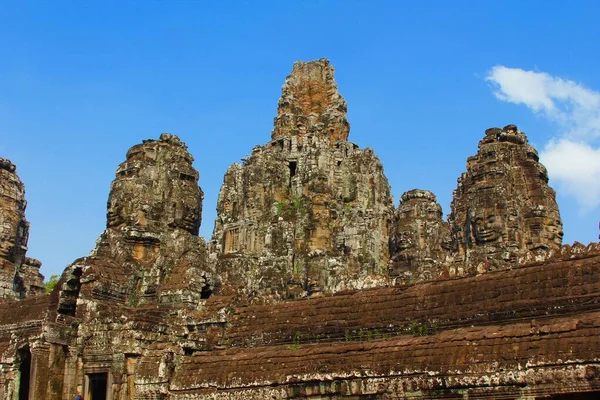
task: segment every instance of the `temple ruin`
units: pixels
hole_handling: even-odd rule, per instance
[[[0,299],[16,299],[44,293],[43,277],[40,273],[41,262],[32,258],[26,257],[29,234],[29,223],[25,218],[26,203],[24,186],[16,173],[16,166],[6,159],[0,157]]]
[[[346,102],[338,91],[332,66],[325,59],[295,64],[283,87],[271,140],[250,150],[250,156],[228,168],[220,191],[212,238],[207,243],[199,235],[203,196],[187,145],[170,133],[131,147],[117,171],[108,196],[106,228],[90,253],[66,267],[52,294],[44,294],[39,262],[26,257],[28,226],[25,216],[24,188],[11,162],[0,158],[0,400],[71,399],[80,392],[86,400],[229,399],[596,399],[600,393],[600,243],[562,245],[562,225],[554,191],[548,185],[547,173],[526,136],[515,125],[488,129],[457,184],[447,222],[433,192],[416,188],[403,194],[396,209],[382,164],[373,151],[349,142],[350,126],[346,118]]]

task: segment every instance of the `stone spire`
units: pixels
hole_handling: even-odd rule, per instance
[[[346,118],[347,106],[345,101],[338,91],[334,78],[334,69],[326,58],[308,62],[295,62],[292,72],[287,78],[282,88],[282,96],[279,101],[278,110],[272,135],[273,140],[281,137],[298,136],[300,144],[302,136],[311,135],[322,137],[328,137],[332,145],[338,141],[347,141],[349,132],[349,124]]]
[[[458,179],[458,186],[454,193],[449,220],[452,230],[454,250],[456,261],[464,263],[467,271],[476,269],[480,272],[505,267],[515,262],[519,256],[529,251],[542,252],[559,248],[562,242],[562,224],[554,192],[548,185],[548,177],[546,169],[539,161],[537,151],[528,143],[526,135],[514,125],[508,125],[502,129],[494,128],[486,130],[486,135],[479,143],[479,153],[467,159],[467,171]]]
[[[211,256],[217,260],[216,270],[224,282],[250,298],[268,301],[330,293],[346,289],[386,284],[388,279],[389,243],[388,229],[393,211],[393,203],[388,182],[380,161],[371,149],[362,149],[347,140],[349,126],[346,120],[346,103],[339,94],[333,78],[333,68],[326,59],[295,63],[291,74],[284,85],[271,142],[262,146],[256,146],[242,164],[233,164],[226,173],[217,204],[217,216],[211,242]]]
[[[436,279],[442,274],[442,265],[446,262],[450,248],[450,230],[448,224],[442,220],[442,210],[434,194],[426,190],[414,189],[402,194],[400,204],[394,215],[393,229],[390,236],[390,251],[392,256],[390,264],[390,275],[399,283],[411,283]]]
[[[132,147],[127,153],[127,159],[118,167],[115,179],[112,184],[108,202],[107,228],[124,227],[137,235],[146,232],[150,234],[172,230],[176,228],[183,229],[195,235],[198,235],[201,219],[203,193],[198,184],[199,174],[192,166],[193,159],[186,147],[176,135],[162,134],[159,140],[147,140],[140,144]]]
[[[25,189],[23,184],[16,173],[16,166],[6,159],[0,157],[0,298],[13,299],[43,292],[43,276],[38,272],[41,265],[39,261],[26,257],[27,245],[29,233],[29,223],[25,218],[26,203],[25,198]]]
[[[126,160],[117,168],[116,177],[112,184],[107,206],[107,228],[102,234],[90,256],[76,261],[66,269],[63,275],[59,311],[65,314],[75,315],[75,305],[71,302],[84,284],[92,287],[88,290],[125,302],[131,306],[146,304],[187,304],[193,307],[212,292],[212,276],[209,270],[204,240],[197,236],[200,224],[203,194],[198,184],[199,174],[192,166],[193,159],[184,143],[175,135],[162,134],[158,140],[146,140],[141,144],[133,146],[127,153]]]

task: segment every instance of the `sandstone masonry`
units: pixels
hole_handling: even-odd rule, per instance
[[[217,206],[217,218],[211,242],[212,255],[217,261],[217,273],[230,286],[245,296],[266,301],[301,297],[353,288],[379,286],[387,284],[388,232],[393,210],[390,188],[381,163],[371,149],[362,150],[356,145],[347,141],[349,125],[346,119],[346,105],[333,79],[333,68],[326,59],[306,63],[298,62],[283,86],[271,142],[262,146],[256,146],[242,164],[233,164],[226,173]]]
[[[16,166],[6,159],[0,157],[0,299],[15,299],[44,292],[43,277],[39,272],[41,261],[26,257],[27,245],[29,234],[29,223],[25,218],[26,203],[24,186],[16,173]]]
[[[447,223],[434,193],[416,188],[403,194],[396,210],[382,166],[372,150],[350,143],[345,101],[338,92],[328,60],[297,63],[284,84],[270,143],[255,147],[248,158],[228,169],[220,192],[213,236],[208,245],[199,236],[203,194],[187,146],[175,135],[165,134],[132,147],[117,170],[108,198],[106,228],[90,254],[68,265],[51,295],[41,294],[40,263],[26,258],[27,227],[23,186],[10,162],[0,158],[0,267],[0,400],[72,399],[79,392],[88,400],[295,399],[596,399],[600,393],[600,244],[561,246],[562,226],[554,195],[536,152],[516,126],[488,129],[458,183]]]
[[[455,260],[460,265],[454,273],[484,272],[495,269],[508,267],[529,251],[543,255],[561,248],[563,232],[561,220],[553,189],[548,186],[548,176],[545,167],[540,163],[536,149],[529,145],[525,134],[514,125],[508,125],[502,129],[494,128],[486,130],[485,136],[479,143],[479,152],[467,160],[467,172],[460,177],[451,206],[452,211],[448,219],[452,230],[452,243]]]

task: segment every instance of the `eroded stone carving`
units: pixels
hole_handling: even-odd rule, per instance
[[[204,241],[197,236],[201,220],[202,192],[198,185],[199,174],[192,166],[193,159],[177,136],[163,133],[158,140],[147,140],[127,151],[127,159],[118,168],[111,189],[107,206],[107,229],[101,236],[90,256],[75,263],[84,279],[101,282],[103,276],[115,278],[110,284],[121,285],[115,291],[126,297],[131,305],[145,304],[188,303],[193,306],[212,291],[214,282],[208,263]],[[74,267],[69,267],[70,274],[74,273]]]
[[[44,292],[43,277],[39,271],[41,262],[26,256],[29,233],[29,223],[25,218],[26,203],[24,186],[16,173],[16,166],[9,160],[0,157],[0,298],[13,299],[38,294]]]
[[[315,122],[336,111],[322,106],[324,99],[336,99],[330,68],[323,60],[296,67],[283,92],[297,114],[291,118],[313,128],[285,133],[266,145],[256,147],[244,164],[230,167],[220,194],[211,254],[225,283],[219,290],[202,240],[197,237],[202,196],[190,155],[177,137],[168,134],[133,147],[118,170],[108,201],[107,226],[91,255],[68,265],[52,294],[0,303],[0,398],[71,399],[79,391],[87,398],[135,399],[344,398],[596,398],[600,384],[600,345],[599,280],[600,244],[559,246],[562,229],[553,195],[534,150],[515,126],[488,130],[477,155],[470,158],[454,198],[451,218],[454,255],[439,278],[440,266],[448,255],[449,231],[433,193],[417,189],[404,193],[389,232],[386,225],[394,210],[381,165],[370,149],[362,150]],[[408,286],[355,290],[296,301],[281,301],[286,298],[386,284],[385,264],[376,271],[377,263],[387,259],[388,236],[392,253],[391,275]],[[479,276],[448,279],[450,274],[466,274],[498,269]],[[25,257],[20,271],[40,266]],[[292,89],[305,80],[311,81],[311,90]],[[277,304],[248,304],[248,298],[255,300]]]
[[[127,160],[118,167],[109,198],[107,216],[107,227],[112,228],[128,226],[131,232],[137,229],[141,232],[160,232],[166,229],[181,228],[197,236],[201,222],[201,211],[203,194],[198,185],[199,174],[191,165],[193,160],[186,147],[175,135],[162,134],[158,141],[148,140],[141,144],[132,147],[127,154]]]
[[[554,191],[548,185],[548,177],[546,169],[540,162],[535,148],[528,144],[526,135],[518,130],[515,125],[508,125],[502,129],[494,128],[486,130],[486,135],[479,143],[479,152],[467,160],[467,171],[458,179],[458,186],[454,193],[449,220],[452,230],[453,249],[455,260],[465,272],[484,272],[488,270],[508,267],[529,251],[540,253],[559,248],[562,242],[562,226]]]
[[[306,63],[298,62],[284,84],[271,143],[254,148],[242,165],[234,164],[226,173],[217,206],[217,218],[211,244],[219,275],[247,296],[261,296],[265,301],[313,295],[323,292],[333,292],[347,288],[380,285],[387,280],[388,244],[388,225],[393,209],[390,189],[381,164],[371,149],[362,150],[356,145],[346,141],[349,126],[346,120],[346,103],[338,92],[333,77],[333,69],[325,59]]]
[[[301,145],[304,136],[313,136],[319,138],[328,138],[331,145],[338,141],[347,141],[350,127],[346,118],[347,104],[338,91],[334,78],[334,69],[326,58],[309,62],[296,62],[293,67],[292,73],[287,77],[282,89],[282,96],[279,101],[278,110],[274,129],[272,133],[272,140],[284,137],[290,137],[295,136]]]
[[[393,228],[390,238],[390,251],[392,256],[390,263],[390,275],[399,283],[404,284],[437,279],[442,272],[442,266],[448,259],[450,247],[450,229],[447,223],[442,220],[442,209],[433,193],[426,190],[414,189],[402,194],[399,208],[395,211]]]

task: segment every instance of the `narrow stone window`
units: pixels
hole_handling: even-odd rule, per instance
[[[294,177],[296,173],[297,163],[298,162],[292,161],[290,162],[289,163],[290,177]]]
[[[207,299],[212,295],[212,291],[208,285],[204,285],[201,290],[200,297],[202,299]]]

